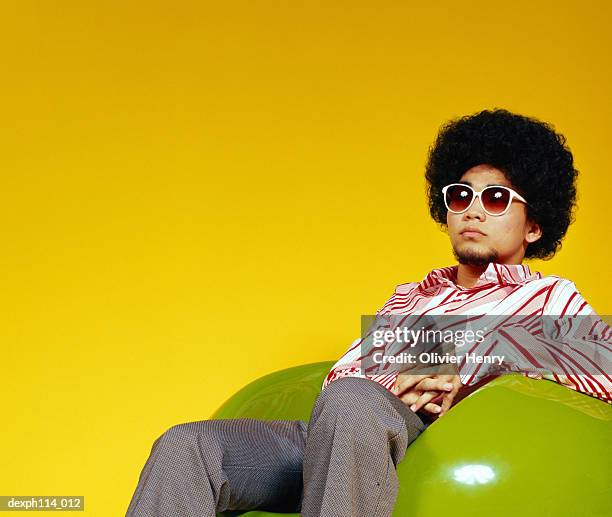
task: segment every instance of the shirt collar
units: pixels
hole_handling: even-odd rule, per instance
[[[538,272],[532,273],[528,265],[520,264],[502,264],[490,262],[486,269],[481,275],[474,286],[470,288],[461,287],[456,284],[458,265],[435,269],[426,275],[419,285],[422,290],[430,288],[437,285],[448,285],[460,290],[473,289],[494,284],[502,286],[507,285],[517,285],[525,283],[529,281],[541,278],[541,274]]]

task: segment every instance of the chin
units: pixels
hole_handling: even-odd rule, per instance
[[[491,262],[497,262],[499,257],[498,253],[494,250],[488,249],[484,249],[479,246],[463,246],[459,248],[454,248],[454,255],[459,264],[480,266],[485,265]]]

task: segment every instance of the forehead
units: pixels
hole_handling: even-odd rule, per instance
[[[468,183],[472,186],[483,188],[489,185],[502,185],[510,187],[512,186],[501,170],[489,165],[480,165],[473,167],[467,171],[461,176],[460,181]]]

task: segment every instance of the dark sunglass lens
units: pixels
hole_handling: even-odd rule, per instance
[[[482,193],[482,200],[484,208],[489,212],[493,214],[499,214],[505,211],[510,201],[510,192],[505,189],[497,187],[487,187]]]
[[[448,208],[452,211],[460,212],[465,210],[471,203],[473,196],[473,191],[467,186],[454,185],[448,188],[446,192],[446,200]]]

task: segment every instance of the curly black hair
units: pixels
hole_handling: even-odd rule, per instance
[[[430,147],[426,167],[427,194],[430,214],[434,220],[445,228],[447,212],[441,191],[445,185],[457,182],[468,169],[481,164],[488,164],[502,171],[511,184],[530,203],[526,206],[528,219],[539,224],[542,230],[541,238],[526,247],[525,258],[551,259],[558,250],[570,224],[574,221],[574,209],[576,201],[576,180],[578,172],[574,167],[572,153],[566,145],[566,138],[554,130],[553,126],[540,120],[512,113],[504,109],[495,108],[449,121],[442,126],[434,144]]]

